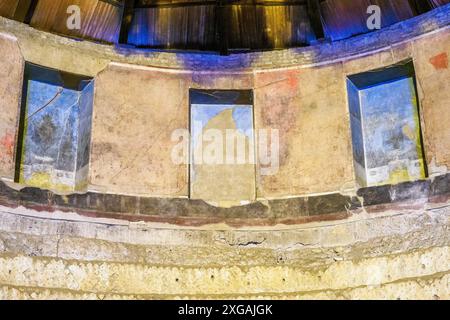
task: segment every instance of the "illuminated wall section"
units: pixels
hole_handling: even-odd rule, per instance
[[[16,181],[31,186],[63,192],[82,190],[87,187],[87,169],[89,161],[89,152],[94,85],[90,78],[62,72],[30,64],[26,64],[24,90],[21,116],[20,143],[18,151],[18,160],[16,174]]]
[[[242,204],[256,199],[254,151],[253,91],[211,91],[191,90],[190,94],[191,108],[191,147],[190,188],[191,198],[200,199],[223,206]]]
[[[426,169],[423,152],[417,97],[413,65],[409,62],[402,65],[351,76],[348,80],[348,90],[355,170],[358,183],[362,186],[371,186],[398,183],[426,178]]]

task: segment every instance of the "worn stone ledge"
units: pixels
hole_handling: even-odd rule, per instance
[[[446,194],[450,193],[450,174],[446,174],[444,175],[438,176],[431,179],[413,182],[407,182],[395,185],[389,185],[377,187],[363,188],[358,190],[357,195],[363,199],[363,205],[368,206],[406,201],[414,199],[430,199],[431,202],[438,202],[443,200]]]
[[[245,206],[229,208],[221,208],[212,206],[201,200],[194,200],[178,198],[154,198],[95,193],[63,195],[57,195],[50,191],[34,188],[25,188],[19,191],[15,190],[0,181],[0,204],[11,207],[21,206],[39,211],[45,211],[52,212],[56,210],[74,212],[87,216],[122,219],[132,221],[167,222],[176,224],[196,226],[206,224],[226,222],[231,225],[238,226],[247,224],[254,225],[268,225],[282,222],[287,224],[317,221],[342,219],[348,217],[347,210],[361,206],[357,198],[335,194],[313,197],[297,198],[281,200],[270,200],[266,203],[258,202]]]
[[[449,206],[415,211],[397,211],[371,215],[361,213],[345,222],[299,227],[240,230],[200,229],[149,224],[112,225],[110,221],[69,221],[76,217],[61,213],[40,213],[41,217],[26,216],[39,213],[22,208],[12,209],[0,207],[0,299],[212,299],[395,299],[447,299],[449,294],[450,249]]]
[[[395,252],[406,252],[426,248],[444,246],[450,244],[449,224],[441,224],[429,223],[401,234],[395,232],[391,235],[381,235],[371,238],[361,238],[359,242],[343,244],[339,246],[328,246],[325,233],[322,237],[326,246],[322,246],[319,238],[306,237],[300,233],[295,236],[285,238],[286,243],[277,247],[268,247],[256,242],[257,236],[246,238],[251,244],[245,243],[245,239],[235,243],[227,241],[226,237],[216,237],[217,241],[208,245],[200,243],[188,243],[184,246],[171,244],[167,245],[155,244],[142,245],[71,236],[63,233],[59,235],[35,235],[23,233],[0,231],[0,252],[17,255],[36,256],[95,262],[140,263],[158,266],[166,265],[191,267],[195,266],[212,267],[222,267],[231,265],[241,267],[264,266],[294,266],[303,270],[328,266],[338,261],[377,257]],[[274,236],[282,237],[282,232],[274,231]],[[270,242],[271,238],[264,241]],[[260,241],[266,238],[260,237]],[[332,230],[327,231],[332,234]]]
[[[7,286],[34,287],[45,289],[55,288],[85,292],[106,292],[123,295],[223,295],[223,288],[227,288],[227,294],[236,296],[243,295],[288,294],[313,291],[345,290],[365,286],[378,286],[407,279],[429,277],[438,274],[448,274],[450,270],[450,247],[435,247],[411,252],[353,261],[338,261],[324,269],[312,269],[307,271],[294,267],[281,266],[271,267],[240,267],[232,266],[217,268],[156,267],[151,265],[123,263],[100,263],[36,257],[17,256],[8,254],[0,255],[0,283]]]
[[[358,213],[345,222],[340,221],[297,226],[255,227],[232,229],[224,225],[216,225],[197,228],[189,228],[163,224],[137,223],[128,222],[124,224],[119,220],[85,219],[75,214],[58,212],[52,213],[40,213],[22,208],[12,209],[0,207],[0,251],[35,256],[44,256],[71,259],[82,258],[91,261],[101,260],[122,262],[128,260],[155,264],[168,263],[186,265],[198,265],[221,266],[229,264],[234,265],[254,265],[285,265],[294,264],[308,266],[309,264],[322,265],[337,259],[348,259],[386,254],[417,249],[421,247],[441,246],[450,244],[450,205],[443,208],[395,211],[372,214]]]
[[[416,300],[420,299],[437,300],[446,300],[450,298],[448,291],[448,284],[450,280],[450,273],[439,273],[431,276],[407,279],[377,286],[364,286],[339,290],[316,291],[286,294],[241,295],[237,296],[224,294],[220,295],[126,295],[107,293],[97,293],[81,292],[73,290],[49,289],[26,287],[6,286],[0,285],[0,300],[7,300],[116,300],[148,300],[153,299],[158,300],[171,299],[169,300],[180,299],[221,299],[230,300],[235,299],[254,300],[258,299],[269,300],[277,299],[280,300],[321,299],[353,299],[360,299],[377,300],[382,299],[399,300]]]
[[[169,223],[190,226],[197,226],[216,223],[226,223],[231,226],[238,227],[246,225],[260,226],[282,224],[295,224],[345,219],[349,217],[353,211],[365,206],[369,211],[386,210],[398,208],[398,204],[406,203],[403,208],[413,208],[424,203],[447,203],[450,198],[450,173],[427,180],[375,187],[365,188],[358,190],[357,197],[345,196],[337,193],[325,195],[261,201],[244,206],[228,208],[215,207],[201,200],[194,200],[182,198],[156,198],[94,193],[63,195],[58,195],[50,191],[34,188],[25,188],[19,191],[9,187],[4,183],[0,181],[0,205],[15,208],[21,206],[39,211],[53,212],[57,210],[77,213],[85,216],[121,219],[131,221],[143,221]]]

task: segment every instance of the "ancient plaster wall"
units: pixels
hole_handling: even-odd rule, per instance
[[[256,127],[278,129],[280,134],[280,170],[275,175],[259,176],[258,193],[260,197],[274,198],[312,193],[339,191],[347,187],[352,187],[353,176],[351,143],[348,114],[348,108],[346,104],[345,80],[342,64],[337,64],[304,69],[300,68],[278,71],[257,72],[255,82],[255,107]]]
[[[340,43],[336,44],[336,53],[320,56],[317,48],[308,61],[302,61],[305,51],[286,50],[283,61],[289,60],[292,66],[276,69],[263,64],[270,59],[279,64],[280,53],[262,53],[251,56],[245,55],[220,58],[206,55],[198,56],[198,65],[193,62],[190,55],[175,55],[177,63],[167,62],[167,54],[149,54],[145,63],[166,62],[167,68],[136,66],[142,62],[134,57],[112,53],[110,48],[99,46],[102,50],[81,44],[76,46],[65,39],[39,32],[40,38],[25,36],[32,29],[20,28],[8,21],[3,27],[19,38],[18,43],[9,36],[4,36],[2,50],[16,50],[7,54],[9,60],[2,61],[14,71],[11,76],[3,77],[1,82],[13,100],[7,100],[8,115],[15,117],[20,93],[20,76],[22,53],[27,60],[55,68],[95,76],[95,94],[91,158],[89,176],[89,189],[95,191],[138,195],[176,197],[188,195],[188,166],[173,164],[171,157],[172,148],[177,143],[170,140],[174,129],[189,129],[189,88],[208,89],[254,89],[255,129],[278,129],[280,133],[280,167],[276,175],[262,176],[259,166],[256,177],[258,198],[274,198],[321,193],[354,191],[355,183],[346,84],[346,76],[353,74],[368,71],[413,58],[419,89],[426,156],[431,174],[444,172],[450,163],[449,144],[450,129],[446,124],[450,100],[446,89],[449,77],[448,56],[450,49],[450,33],[445,21],[450,20],[448,10],[429,17],[437,29],[428,33],[423,21],[419,21],[410,29],[423,28],[425,33],[409,40],[394,41],[389,29],[378,34],[369,34],[347,42],[352,46],[374,40],[378,41],[390,39],[393,43],[371,53],[349,56],[337,61],[331,59],[340,52],[345,56]],[[10,141],[17,119],[10,117],[2,135],[6,145]],[[12,172],[12,156],[7,153],[2,165],[3,172]],[[42,50],[52,50],[44,61]],[[203,63],[210,59],[207,69],[203,71]],[[71,46],[72,54],[68,55],[67,43]],[[444,26],[438,27],[436,16]],[[76,53],[84,48],[82,56]],[[217,70],[207,70],[215,66]]]
[[[280,170],[274,175],[267,176],[257,175],[259,198],[271,198],[341,191],[355,188],[355,183],[346,86],[346,76],[353,74],[368,71],[412,59],[417,70],[427,162],[431,164],[430,171],[435,171],[434,166],[447,166],[449,159],[447,144],[450,132],[444,121],[450,101],[446,88],[449,79],[448,56],[450,49],[450,31],[445,30],[365,56],[337,63],[304,68],[300,66],[282,70],[232,73],[220,72],[178,72],[147,68],[137,68],[129,65],[111,66],[98,77],[93,139],[94,149],[91,166],[91,184],[112,192],[174,196],[187,195],[187,168],[173,165],[170,156],[174,143],[169,140],[174,129],[187,128],[188,102],[188,88],[217,89],[254,89],[255,129],[278,129],[280,133]],[[153,166],[166,168],[158,173],[139,169]],[[120,144],[112,150],[98,148],[104,144]],[[138,88],[133,84],[143,80],[145,84]],[[129,112],[121,112],[124,102]],[[131,141],[139,141],[135,150],[133,145]],[[167,118],[160,117],[171,110]],[[131,176],[134,187],[128,185]],[[433,48],[424,53],[423,47]],[[159,182],[161,188],[151,187]],[[150,110],[159,110],[153,115]],[[144,131],[148,136],[141,138]],[[108,126],[105,131],[105,118]]]
[[[22,89],[23,68],[24,63],[17,41],[13,38],[5,37],[0,36],[0,55],[2,58],[0,62],[0,154],[0,177],[4,177],[10,179],[14,178],[14,158],[16,141],[17,135],[18,119]]]
[[[171,133],[178,128],[187,128],[189,111],[188,94],[189,89],[186,75],[172,74],[157,70],[151,72],[118,66],[110,66],[96,77],[95,99],[93,119],[92,150],[90,168],[90,182],[96,190],[129,194],[143,194],[148,193],[161,196],[180,196],[187,195],[187,167],[174,164],[171,159]]]
[[[189,88],[214,89],[234,89],[251,88],[252,75],[235,74],[207,75],[198,75],[188,72],[175,72],[158,69],[133,67],[129,65],[118,65],[112,64],[97,76],[96,81],[90,173],[90,181],[92,189],[105,192],[132,194],[143,194],[159,196],[188,196],[188,167],[184,164],[175,164],[172,160],[172,149],[179,141],[172,141],[172,133],[178,129],[189,129]]]
[[[422,109],[424,137],[425,141],[425,152],[428,164],[435,164],[429,168],[431,174],[435,174],[439,172],[438,166],[444,166],[450,169],[450,125],[450,116],[449,112],[450,104],[450,92],[449,88],[450,70],[449,64],[450,50],[450,32],[440,34],[434,34],[426,39],[424,38],[416,41],[412,44],[414,52],[414,59],[418,81],[419,101]]]
[[[332,204],[307,198],[270,202],[270,223],[251,227],[241,221],[232,227],[224,222],[232,216],[239,220],[244,209],[238,208],[226,212],[187,201],[181,204],[194,210],[180,210],[175,199],[153,200],[151,196],[187,196],[187,166],[173,166],[169,158],[170,135],[173,128],[188,128],[188,89],[254,89],[256,127],[279,126],[282,130],[282,166],[275,177],[257,177],[258,196],[270,198],[313,193],[348,192],[355,188],[345,79],[347,75],[370,70],[412,58],[417,72],[427,161],[432,175],[445,174],[450,163],[448,114],[449,11],[441,8],[431,14],[370,35],[320,47],[224,57],[166,53],[139,53],[65,39],[37,31],[8,20],[0,19],[0,52],[5,54],[0,66],[0,137],[16,127],[24,56],[26,60],[66,71],[95,76],[95,97],[91,161],[89,174],[91,191],[144,195],[148,197],[130,198],[95,193],[75,196],[58,196],[41,190],[27,189],[17,192],[0,184],[0,299],[81,298],[88,299],[133,298],[310,298],[449,299],[449,230],[448,177],[400,187],[390,186],[375,190],[365,190],[363,205],[349,210],[342,220],[333,222],[320,219],[301,225],[298,219],[278,225],[276,218],[305,211],[310,216]],[[215,224],[176,224],[178,220],[166,220],[177,214],[192,214],[193,220],[207,211],[221,215]],[[12,178],[14,154],[0,147],[0,176]],[[268,207],[258,204],[254,212],[249,209],[246,213],[257,220]],[[101,218],[101,211],[116,212],[120,213]],[[147,214],[160,215],[159,220],[144,219]],[[83,211],[96,206],[99,214]],[[120,218],[133,215],[136,211],[132,222]],[[63,212],[57,211],[58,206],[69,208]],[[396,202],[388,206],[379,205],[384,202]],[[428,201],[427,192],[436,199]]]

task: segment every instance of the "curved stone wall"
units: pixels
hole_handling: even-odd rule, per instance
[[[2,18],[2,55],[9,59],[2,62],[5,75],[1,84],[4,90],[2,105],[8,110],[6,119],[0,122],[2,140],[16,136],[19,100],[22,88],[21,70],[24,61],[95,77],[94,117],[92,127],[92,144],[89,178],[89,191],[155,197],[188,197],[188,171],[186,165],[174,165],[170,158],[173,145],[170,134],[177,129],[189,129],[189,89],[254,89],[255,129],[276,128],[280,130],[280,169],[276,175],[261,176],[257,167],[257,198],[261,200],[339,192],[356,195],[346,87],[346,76],[391,65],[409,59],[413,59],[418,86],[426,159],[431,176],[444,173],[450,162],[448,131],[445,111],[449,101],[446,87],[448,77],[449,17],[448,5],[427,14],[375,33],[340,42],[310,48],[226,57],[188,54],[119,52],[121,49],[74,41],[43,33]],[[1,173],[4,178],[13,178],[14,156],[8,150],[3,153]]]
[[[195,228],[178,228],[165,224],[127,223],[103,219],[88,219],[72,214],[59,212],[38,214],[33,210],[0,208],[0,299],[135,299],[220,298],[331,299],[449,299],[449,206],[440,208],[416,209],[398,209],[370,215],[362,211],[344,223],[324,223],[292,227],[286,226],[232,229],[223,225]]]
[[[331,44],[323,44],[307,48],[224,57],[181,53],[141,52],[70,40],[38,31],[0,17],[0,109],[0,247],[0,298],[77,298],[92,299],[125,298],[323,298],[449,299],[449,176],[450,158],[449,97],[450,5],[375,33]],[[243,207],[217,208],[202,201],[188,199],[188,172],[186,167],[173,165],[167,152],[171,143],[170,134],[174,129],[188,128],[189,91],[195,89],[254,89],[255,128],[274,125],[282,129],[280,171],[272,177],[257,176],[257,202]],[[25,61],[95,77],[95,93],[88,194],[64,195],[14,184],[15,150]],[[411,59],[415,65],[425,153],[429,174],[428,180],[358,190],[354,171],[346,85],[346,76],[388,66]]]

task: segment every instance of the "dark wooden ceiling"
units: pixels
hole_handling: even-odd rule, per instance
[[[324,38],[335,41],[370,31],[366,27],[367,7],[374,4],[382,8],[382,26],[388,26],[450,2],[450,0],[58,0],[0,0],[0,15],[27,23],[38,29],[72,37],[110,43],[117,43],[147,48],[219,51],[225,54],[231,51],[276,49],[310,45],[314,41]],[[67,8],[71,5],[78,5],[81,9],[81,30],[68,30],[66,23],[68,15]]]

